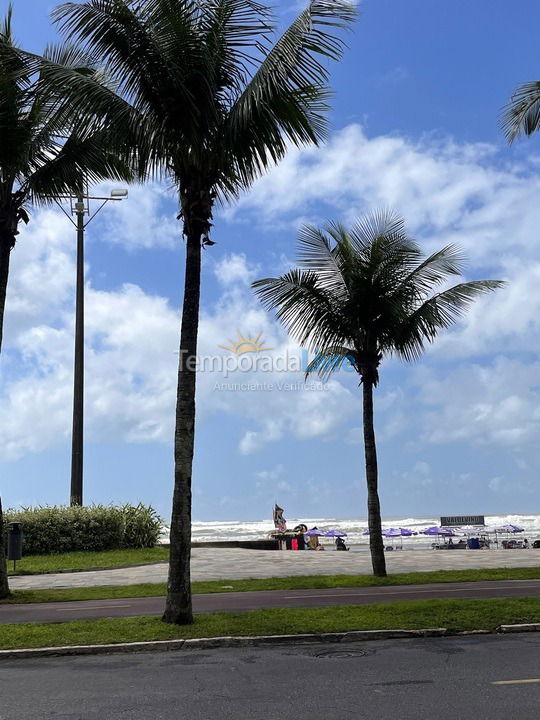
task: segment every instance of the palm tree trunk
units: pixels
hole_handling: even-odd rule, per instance
[[[191,503],[192,499],[191,486],[194,449],[196,371],[196,362],[200,290],[201,248],[201,233],[196,231],[187,234],[185,280],[180,346],[176,415],[175,444],[175,477],[170,534],[170,552],[168,586],[165,612],[162,619],[167,623],[186,624],[193,622],[190,576],[191,542]]]
[[[9,264],[12,245],[12,236],[7,237],[3,234],[0,234],[0,351],[2,346],[4,314],[9,270]],[[1,498],[0,499],[0,599],[7,597],[9,594],[9,587],[8,583],[5,538]]]
[[[11,250],[13,246],[13,237],[0,232],[0,352],[1,352],[3,333],[4,314],[7,291],[10,259]]]
[[[370,546],[372,565],[374,576],[386,577],[386,567],[382,534],[380,503],[378,493],[378,468],[373,416],[373,382],[365,377],[362,382],[363,392],[363,422],[365,457],[368,500],[368,524],[370,536]]]
[[[10,593],[8,584],[7,563],[6,555],[7,555],[5,544],[5,532],[3,518],[1,498],[0,499],[0,599],[8,597]]]

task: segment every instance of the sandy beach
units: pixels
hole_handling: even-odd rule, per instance
[[[368,574],[372,571],[369,552],[285,552],[213,548],[194,548],[192,556],[192,577],[194,581],[207,580],[299,576],[303,575]],[[386,555],[388,572],[393,573],[447,569],[518,567],[540,566],[540,550],[516,550],[439,551],[431,550],[399,551],[390,552]],[[111,570],[14,577],[10,579],[11,589],[26,589],[116,585],[165,582],[167,575],[167,563]]]

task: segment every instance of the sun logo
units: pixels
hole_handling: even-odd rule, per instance
[[[226,349],[232,352],[238,356],[248,353],[256,353],[267,350],[273,349],[269,347],[264,347],[264,339],[261,339],[262,331],[254,338],[253,338],[248,335],[244,337],[241,332],[237,329],[238,340],[232,340],[228,338],[229,345],[219,345],[220,348]]]

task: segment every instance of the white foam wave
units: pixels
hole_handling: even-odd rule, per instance
[[[219,542],[239,540],[243,541],[263,539],[273,530],[272,519],[245,521],[236,520],[226,521],[192,522],[192,542]],[[315,526],[324,531],[337,528],[346,531],[349,544],[363,545],[368,543],[368,538],[363,534],[367,527],[367,519],[304,518],[287,519],[287,527],[292,528],[302,522],[310,528]],[[540,515],[525,514],[487,515],[485,521],[487,526],[498,527],[509,524],[517,525],[525,530],[522,536],[532,540],[540,536]],[[383,528],[396,527],[405,527],[416,531],[439,523],[440,518],[433,516],[429,517],[405,517],[383,520]],[[425,547],[430,545],[432,540],[421,535],[403,539],[406,547]],[[168,541],[168,528],[164,528],[163,540]]]

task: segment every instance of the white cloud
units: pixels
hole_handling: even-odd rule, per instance
[[[19,334],[41,323],[55,321],[61,309],[72,295],[75,281],[74,248],[74,228],[59,211],[43,210],[32,215],[30,225],[22,228],[11,256],[6,312],[4,342],[6,348],[17,341]]]
[[[470,276],[507,277],[509,287],[479,301],[455,331],[442,334],[421,364],[410,369],[403,384],[396,384],[392,361],[384,367],[377,397],[378,437],[387,443],[405,435],[414,416],[419,445],[451,442],[523,449],[533,447],[539,431],[540,245],[537,238],[540,221],[540,179],[521,164],[505,165],[491,146],[425,139],[417,142],[398,137],[369,138],[355,124],[336,134],[325,149],[293,150],[281,166],[257,183],[251,194],[242,199],[235,213],[254,223],[254,214],[268,222],[328,215],[350,218],[373,206],[392,205],[404,214],[410,227],[430,249],[457,239],[471,256]],[[13,457],[64,441],[70,431],[73,336],[74,247],[73,228],[61,214],[48,210],[36,213],[14,250],[8,300],[0,405],[0,454]],[[89,438],[120,438],[130,441],[169,441],[173,431],[179,320],[179,311],[167,300],[128,283],[113,290],[95,290],[89,270],[87,289],[87,428]],[[201,372],[198,378],[199,419],[221,412],[239,422],[238,451],[246,456],[280,440],[341,437],[347,442],[359,442],[360,392],[338,375],[323,389],[308,389],[299,371],[233,373],[228,379]],[[248,286],[263,270],[239,252],[206,265],[221,283],[221,296],[201,309],[200,355],[228,354],[218,347],[239,331],[254,336],[260,332],[275,359],[297,350],[253,296]],[[108,239],[132,247],[169,247],[178,241],[179,225],[166,207],[157,187],[131,190],[131,198],[102,214]],[[259,391],[215,390],[216,379],[235,385],[247,380],[274,388]],[[337,435],[354,417],[353,429]],[[296,384],[295,389],[283,390],[285,383]]]
[[[366,210],[381,206],[391,206],[403,214],[412,233],[420,234],[427,247],[437,247],[450,241],[458,241],[476,264],[496,265],[502,256],[510,257],[517,248],[528,253],[540,226],[540,177],[531,173],[530,166],[505,163],[494,146],[483,143],[459,144],[451,140],[427,136],[417,141],[391,135],[368,138],[360,125],[353,124],[336,133],[324,148],[291,149],[284,161],[256,183],[250,193],[243,197],[234,212],[253,210],[268,223],[288,213],[297,217],[300,208],[304,217],[325,213],[351,220]]]
[[[64,442],[70,435],[73,355],[74,251],[71,228],[58,213],[37,213],[34,224],[15,251],[9,306],[6,351],[2,359],[3,379],[0,402],[0,456],[14,458]],[[164,297],[150,295],[134,284],[126,284],[114,290],[98,290],[93,287],[89,268],[85,293],[86,315],[85,332],[86,346],[85,411],[87,438],[91,440],[119,438],[129,442],[169,441],[173,433],[178,355],[179,313]],[[249,426],[237,440],[240,453],[253,453],[287,433],[300,438],[323,437],[335,429],[346,412],[347,391],[336,381],[321,393],[304,387],[300,371],[266,373],[262,370],[250,373],[234,371],[229,378],[203,371],[198,375],[198,403],[201,420],[216,412],[224,412],[243,420]],[[199,356],[225,355],[229,352],[218,347],[239,329],[254,336],[261,331],[271,354],[278,358],[298,351],[251,294],[249,284],[258,271],[243,255],[224,256],[215,266],[215,272],[224,285],[222,297],[201,312]],[[274,386],[272,391],[216,391],[214,385],[221,379],[233,384],[247,381]],[[299,390],[279,389],[278,384],[299,382]]]
[[[444,375],[440,370],[428,366],[418,367],[415,372],[414,383],[417,389],[419,408],[422,413],[422,424],[423,440],[434,443],[462,442],[476,444],[492,444],[498,446],[517,448],[537,445],[540,429],[540,392],[538,381],[540,374],[540,361],[529,362],[500,356],[485,364],[459,365]]]
[[[239,254],[233,253],[225,256],[215,264],[214,273],[219,282],[224,286],[234,285],[238,283],[242,285],[250,285],[253,280],[257,277],[259,268],[253,264],[249,265],[245,254]]]
[[[129,250],[156,248],[173,248],[181,244],[182,223],[175,218],[179,211],[174,212],[174,195],[164,186],[157,183],[149,183],[143,186],[139,185],[129,185],[129,196],[125,200],[108,203],[89,227],[89,238],[92,238],[92,229],[96,227],[96,233],[109,243],[121,244],[125,248]],[[110,184],[97,187],[94,194],[106,197],[110,194]],[[93,205],[96,210],[99,204],[96,200]]]
[[[282,464],[277,464],[273,469],[269,470],[260,471],[256,473],[256,476],[262,480],[276,480],[282,475],[284,468]]]

